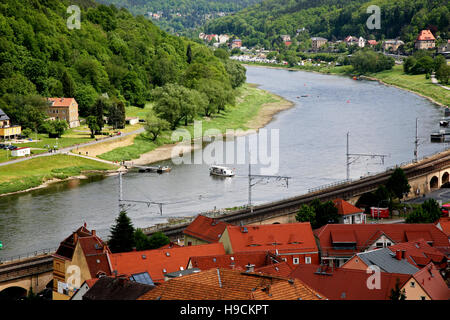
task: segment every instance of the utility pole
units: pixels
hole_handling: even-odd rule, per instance
[[[149,207],[153,204],[157,205],[159,208],[159,212],[162,217],[163,211],[163,207],[164,203],[151,201],[139,200],[127,200],[123,199],[123,188],[122,177],[123,173],[121,171],[119,174],[119,212],[122,210],[124,201],[125,202],[134,203],[141,203],[146,204],[148,208]]]
[[[251,174],[251,167],[250,158],[249,160],[249,168],[248,181],[249,185],[248,192],[248,207],[250,208],[250,212],[253,212],[252,197],[251,191],[252,187],[259,183],[258,182],[258,181],[252,184],[252,181],[258,179],[260,180],[265,179],[269,180],[271,179],[275,179],[276,181],[283,180],[285,181],[286,185],[287,188],[288,186],[288,182],[291,177],[282,176],[264,175],[255,175]]]
[[[350,165],[355,161],[361,157],[368,157],[373,158],[377,157],[381,158],[382,162],[383,165],[384,163],[384,158],[389,156],[388,155],[378,154],[372,154],[354,153],[350,153],[349,150],[349,132],[347,132],[347,144],[346,151],[347,161],[346,165],[347,171],[346,177],[347,175],[347,181],[351,180],[350,179]]]
[[[416,131],[415,142],[414,157],[414,161],[417,162],[418,160],[418,147],[419,143],[418,134],[418,118],[416,118]]]

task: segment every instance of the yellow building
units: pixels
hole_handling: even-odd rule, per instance
[[[0,109],[0,139],[8,139],[13,138],[21,134],[21,126],[16,126],[18,125],[11,126],[10,122],[10,118]]]
[[[111,275],[111,267],[108,255],[111,253],[106,245],[96,234],[95,230],[90,231],[84,226],[82,226],[62,242],[53,256],[54,260],[53,265],[53,300],[69,300],[85,281],[91,279],[100,277],[102,275]]]

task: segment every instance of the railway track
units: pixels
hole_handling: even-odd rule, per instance
[[[252,213],[249,208],[238,210],[223,216],[217,218],[219,220],[231,223],[238,223],[242,220],[257,219],[257,217],[262,217],[270,215],[273,217],[295,213],[301,205],[309,203],[315,199],[318,199],[323,201],[330,200],[337,198],[348,198],[360,195],[364,193],[373,191],[381,184],[386,183],[395,168],[390,169],[390,170],[354,181],[344,183],[331,187],[298,196],[252,207],[254,208]],[[422,176],[440,169],[450,167],[450,151],[446,151],[439,154],[424,159],[417,163],[412,163],[402,167],[408,179],[416,178]],[[148,233],[149,234],[158,231],[162,231],[168,236],[173,238],[182,235],[183,230],[190,224],[188,223],[181,225],[159,229]]]

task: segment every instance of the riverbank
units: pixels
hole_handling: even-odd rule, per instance
[[[115,165],[104,163],[94,160],[63,154],[59,154],[53,156],[31,159],[27,161],[12,164],[0,167],[0,196],[4,196],[21,192],[26,192],[40,188],[46,187],[50,184],[70,179],[86,178],[87,175],[98,174],[111,174],[118,171],[119,167]]]
[[[406,90],[427,99],[433,103],[442,107],[450,106],[450,91],[443,88],[432,83],[431,79],[426,79],[425,74],[413,75],[404,74],[402,65],[395,65],[392,69],[376,73],[360,76],[360,78],[379,82],[384,85],[391,86],[404,90]],[[306,66],[292,67],[280,65],[268,65],[257,63],[245,63],[242,65],[256,67],[297,71],[303,71],[352,77],[353,75],[351,66],[329,66],[327,65],[322,67],[318,66]]]
[[[211,118],[206,118],[196,119],[202,121],[202,135],[208,130],[214,129],[218,130],[224,135],[227,130],[239,130],[238,135],[248,134],[254,132],[268,124],[273,119],[275,115],[284,110],[291,108],[294,103],[270,92],[257,88],[257,85],[246,84],[240,91],[235,106],[227,106],[226,111]],[[177,144],[174,144],[171,138],[172,131],[165,132],[154,142],[147,139],[141,135],[136,136],[132,145],[117,148],[113,148],[108,152],[98,155],[98,158],[111,161],[131,161],[135,164],[139,165],[148,164],[169,159],[172,157],[172,152],[175,147],[181,147]],[[186,126],[181,126],[180,129],[185,129],[194,137],[194,124]],[[195,147],[191,146],[183,146],[183,153],[187,153],[192,151]]]

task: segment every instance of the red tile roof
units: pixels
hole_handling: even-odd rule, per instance
[[[185,269],[188,263],[190,257],[198,255],[220,255],[225,253],[222,243],[209,244],[193,246],[175,247],[168,249],[162,249],[139,251],[135,251],[123,253],[115,253],[110,256],[113,271],[116,270],[120,274],[125,274],[129,275],[144,272],[148,272],[154,282],[159,282],[164,281],[164,274],[181,270],[180,268]]]
[[[368,44],[372,45],[376,45],[377,43],[377,41],[375,40],[368,40],[368,42],[367,40]]]
[[[317,252],[318,250],[314,236],[309,221],[302,223],[279,224],[261,225],[250,225],[242,227],[238,226],[228,226],[227,230],[230,240],[233,252],[234,253],[238,252],[265,251],[275,252],[276,249],[281,255],[283,253]]]
[[[50,105],[53,107],[68,107],[70,106],[72,102],[76,102],[74,98],[48,98],[48,101],[53,103]]]
[[[391,293],[391,289],[395,288],[397,278],[400,282],[400,287],[404,285],[411,277],[412,275],[388,273],[384,272],[380,273],[380,289],[370,289],[367,285],[367,280],[371,275],[364,270],[359,270],[339,268],[332,269],[329,267],[323,267],[322,272],[319,265],[300,265],[291,273],[291,277],[299,279],[312,288],[322,293],[331,300],[388,300]]]
[[[288,263],[283,261],[283,262],[272,264],[258,268],[257,268],[253,271],[256,273],[268,274],[277,276],[289,278],[291,273],[292,273],[293,269]]]
[[[391,246],[388,248],[394,253],[398,250],[405,250],[405,257],[409,263],[420,269],[429,263],[432,262],[438,265],[446,266],[447,257],[440,251],[435,248],[428,245],[426,241],[422,239],[418,240],[412,241]]]
[[[79,238],[78,242],[84,254],[90,273],[92,278],[98,277],[99,274],[110,275],[112,271],[110,264],[108,260],[108,254],[112,253],[103,241],[95,235],[92,236]]]
[[[422,30],[419,34],[417,38],[418,41],[434,41],[435,39],[435,38],[431,32],[430,30]]]
[[[183,232],[185,234],[199,239],[211,243],[218,242],[222,234],[227,226],[231,224],[201,215],[198,215],[195,219]]]
[[[342,199],[337,199],[333,200],[333,202],[338,209],[338,214],[341,215],[349,215],[358,213],[362,213],[365,211],[363,210],[358,208],[346,201]]]
[[[286,278],[279,277],[254,273],[241,272],[236,270],[222,269],[211,269],[209,270],[200,272],[169,280],[143,295],[138,300],[241,300],[322,300],[326,299],[325,297],[298,280],[290,280]]]
[[[61,242],[59,246],[54,255],[56,257],[68,260],[72,259],[73,254],[78,238],[91,236],[92,232],[86,228],[86,223],[85,225],[79,228],[69,236]],[[75,234],[77,238],[76,242],[75,240]]]
[[[444,218],[441,218],[438,222],[441,228],[440,228],[449,238],[450,236],[450,218],[446,218],[448,217]]]
[[[322,254],[327,254],[336,256],[340,255],[344,256],[353,255],[354,253],[364,251],[374,243],[380,236],[384,234],[396,244],[416,240],[423,238],[427,241],[432,241],[432,246],[445,254],[450,251],[449,241],[447,236],[433,224],[328,224],[314,231],[315,236],[318,238]],[[351,250],[347,252],[343,250],[333,250],[333,235],[339,234],[339,239],[345,239],[343,234],[347,234],[349,239],[355,238],[356,242],[356,250]]]
[[[195,256],[190,258],[190,262],[193,268],[198,268],[201,270],[207,270],[213,268],[225,268],[245,271],[248,264],[254,265],[255,268],[258,268],[272,264],[275,262],[281,262],[281,259],[270,253],[265,251],[259,252],[249,252],[232,254],[220,255],[199,256]]]
[[[450,292],[448,287],[446,283],[440,274],[437,268],[431,263],[413,275],[417,282],[428,295],[433,300],[450,300]]]

